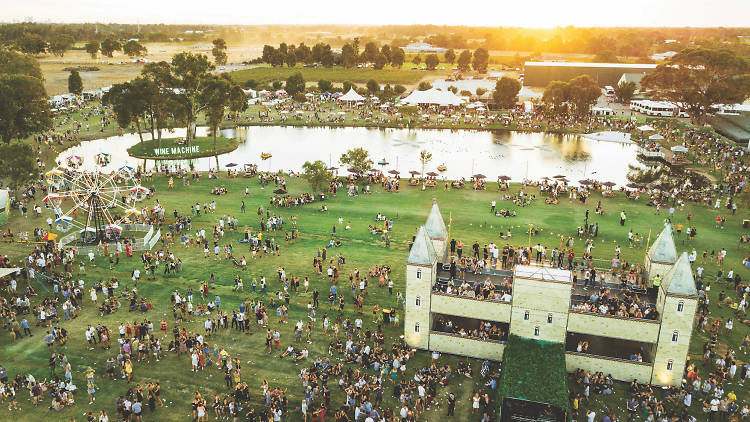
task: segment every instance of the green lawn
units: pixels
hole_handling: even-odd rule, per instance
[[[190,159],[224,154],[232,151],[236,149],[238,145],[238,140],[222,137],[217,137],[215,146],[213,137],[197,137],[192,140],[189,147],[185,145],[184,139],[170,138],[163,138],[161,142],[148,140],[143,143],[138,143],[127,149],[129,155],[137,158],[154,159]],[[156,150],[161,150],[158,154]]]
[[[397,84],[406,85],[418,83],[425,75],[447,74],[448,71],[426,71],[410,70],[410,64],[405,64],[403,69],[396,69],[386,68],[381,70],[358,68],[346,68],[338,66],[330,68],[322,67],[306,67],[298,66],[293,68],[285,67],[259,67],[231,72],[230,75],[235,82],[241,84],[248,80],[255,80],[259,85],[275,81],[284,81],[295,72],[300,72],[305,80],[311,82],[316,82],[320,80],[327,80],[332,82],[341,83],[347,81],[354,83],[363,84],[372,79],[376,80],[379,84]]]
[[[538,200],[528,207],[517,209],[517,218],[497,218],[489,213],[489,201],[500,199],[491,182],[489,190],[478,192],[469,189],[446,191],[440,189],[424,192],[410,186],[397,193],[387,193],[376,188],[371,196],[348,197],[341,193],[327,202],[329,212],[321,213],[318,205],[270,210],[289,219],[292,215],[297,217],[301,238],[286,244],[283,233],[268,234],[281,244],[281,256],[267,256],[251,262],[244,273],[224,259],[205,258],[199,249],[176,246],[170,249],[183,260],[184,272],[138,283],[139,294],[153,301],[155,308],[144,316],[123,309],[112,315],[101,317],[90,305],[88,291],[84,295],[86,306],[79,319],[62,323],[71,333],[67,346],[57,349],[70,357],[79,389],[85,388],[83,371],[90,365],[97,368],[97,383],[100,388],[95,405],[87,406],[84,392],[79,393],[77,406],[53,415],[54,420],[79,419],[84,411],[104,409],[114,416],[114,399],[129,389],[123,380],[107,381],[101,368],[114,351],[87,350],[83,333],[86,325],[100,322],[115,330],[120,321],[152,320],[158,328],[158,321],[165,318],[171,331],[173,323],[169,293],[191,287],[195,289],[213,273],[217,282],[210,295],[221,295],[223,309],[236,308],[241,301],[261,297],[250,292],[251,280],[265,274],[269,282],[266,302],[279,287],[275,270],[283,265],[289,275],[311,278],[311,289],[318,288],[323,296],[309,361],[326,354],[328,339],[321,333],[320,320],[329,307],[324,298],[329,286],[328,277],[315,275],[309,266],[317,250],[327,244],[334,224],[343,247],[329,251],[329,256],[340,252],[348,259],[338,290],[350,298],[346,275],[356,267],[365,272],[374,265],[391,265],[395,284],[393,297],[386,290],[373,286],[365,300],[365,311],[376,304],[382,307],[394,306],[395,291],[403,291],[407,247],[417,227],[424,223],[433,196],[437,199],[446,220],[450,220],[450,236],[472,243],[502,242],[497,235],[511,229],[513,245],[526,245],[529,241],[526,229],[531,222],[541,232],[530,240],[556,246],[560,235],[575,236],[577,226],[583,224],[585,208],[593,210],[600,197],[606,214],[602,217],[592,213],[591,221],[601,224],[594,257],[609,260],[617,243],[623,247],[624,260],[641,263],[646,248],[627,249],[627,229],[656,238],[666,215],[659,215],[642,200],[633,203],[620,195],[611,200],[595,195],[584,205],[563,200],[555,207]],[[209,233],[222,215],[237,216],[242,229],[227,233],[219,244],[233,243],[237,257],[249,252],[237,242],[246,227],[257,231],[257,207],[266,207],[274,186],[261,190],[256,179],[205,179],[187,186],[177,183],[173,190],[166,189],[167,177],[156,177],[145,186],[155,185],[156,197],[167,211],[168,223],[173,222],[172,211],[188,212],[191,203],[217,201],[217,213],[194,217],[192,232],[203,227]],[[299,402],[305,396],[297,374],[303,366],[263,353],[264,335],[253,324],[252,335],[241,335],[234,331],[221,331],[207,342],[223,346],[242,361],[242,378],[250,385],[253,406],[262,406],[261,381],[286,389],[292,414],[284,420],[300,420]],[[212,369],[196,374],[189,372],[189,358],[169,354],[160,362],[135,362],[134,383],[158,380],[164,386],[163,395],[169,407],[147,415],[147,420],[178,421],[189,419],[191,394],[196,390],[210,397],[215,393],[227,393],[220,370]],[[741,259],[750,254],[750,247],[738,245],[743,215],[730,216],[723,210],[691,205],[678,210],[672,221],[685,223],[688,211],[700,235],[692,244],[682,237],[676,239],[679,251],[695,247],[699,252],[726,247],[729,252],[724,271],[733,268],[746,280],[750,279],[750,271],[741,267]],[[40,378],[50,375],[47,366],[48,353],[37,326],[34,338],[21,338],[12,344],[5,330],[0,335],[0,361],[12,376],[30,371]],[[474,390],[484,388],[478,373],[480,363],[473,360],[474,380],[455,376],[448,387],[437,390],[443,408],[426,412],[425,420],[438,420],[445,415],[445,394],[455,392],[458,404],[455,420],[479,420],[470,416],[470,397]],[[112,271],[104,258],[73,276],[85,280],[88,287],[97,280],[115,277],[130,286],[130,272],[141,265],[139,258],[123,259]],[[292,322],[307,318],[306,304],[313,299],[310,293],[292,293],[289,325],[278,324],[272,310],[269,324],[282,333],[282,346],[292,341]],[[395,219],[391,248],[385,248],[382,239],[370,235],[367,228],[379,211]],[[0,419],[37,420],[51,416],[45,406],[34,409],[23,392],[19,401],[23,411],[10,413],[0,405]],[[599,396],[584,404],[598,410],[611,405],[621,417],[625,384],[618,384],[618,394],[603,400]],[[45,225],[46,216],[22,218],[13,210],[10,223],[15,232]],[[738,322],[733,333],[720,338],[722,348],[737,348],[748,328]],[[24,257],[30,245],[3,245],[3,252],[15,261]],[[419,352],[408,366],[407,377],[430,361],[427,353]],[[690,355],[699,361],[705,334],[694,334]],[[309,190],[302,180],[291,178],[287,185],[292,195]],[[398,339],[403,327],[385,327],[386,347]],[[332,404],[337,407],[345,400],[332,378]],[[245,281],[245,292],[234,293],[232,280],[239,273]],[[396,407],[396,400],[391,398],[391,386],[385,388],[383,406]],[[712,306],[712,317],[729,317],[729,308]],[[212,186],[226,186],[230,194],[223,196],[209,195]],[[725,229],[713,228],[718,213],[728,216]],[[621,209],[628,210],[628,226],[619,227],[618,214]],[[185,323],[188,330],[202,333],[202,320]],[[706,263],[706,278],[710,281],[718,268],[715,263]],[[725,283],[715,282],[711,294],[713,304]],[[441,360],[454,366],[465,358],[443,356]],[[734,386],[738,396],[748,397],[748,387]],[[339,216],[353,227],[347,231],[337,222]],[[354,318],[353,308],[347,301],[346,316]],[[240,201],[245,200],[248,213],[240,214]],[[499,201],[497,206],[515,208],[510,202]],[[574,246],[579,255],[584,244],[578,240]],[[365,312],[366,327],[375,328]],[[250,187],[250,197],[243,197],[245,186]],[[701,377],[710,369],[701,365]],[[540,195],[537,189],[524,189],[533,194]],[[694,414],[699,415],[699,406],[694,403]]]

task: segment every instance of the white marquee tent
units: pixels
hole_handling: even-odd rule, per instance
[[[457,106],[462,104],[462,100],[451,91],[441,91],[433,88],[423,91],[415,90],[408,96],[401,101],[401,105],[421,105],[426,104],[444,106]]]
[[[345,94],[338,98],[341,101],[358,102],[363,101],[366,99],[360,95],[352,88],[350,88],[350,90]]]

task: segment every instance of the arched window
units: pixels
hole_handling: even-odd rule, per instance
[[[530,311],[526,310],[528,311],[525,311],[524,316],[524,320],[527,321],[530,319]]]
[[[673,360],[669,360],[667,363],[667,370],[670,371],[673,369]]]
[[[676,329],[673,333],[672,338],[672,342],[677,342],[679,337],[679,333]]]
[[[416,306],[421,306],[421,300],[420,296],[416,296],[415,303]]]
[[[418,323],[416,323],[414,329],[414,331],[418,333],[420,330],[420,324]]]
[[[534,336],[537,336],[537,338],[540,334],[540,327],[538,326],[537,325],[534,329]]]
[[[684,308],[684,301],[679,301],[677,306],[677,310],[678,312],[682,312]]]
[[[552,313],[548,313],[547,318],[547,323],[550,324],[552,323],[553,318]]]

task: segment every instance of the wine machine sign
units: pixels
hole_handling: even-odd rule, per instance
[[[200,146],[195,145],[193,146],[185,146],[162,148],[154,148],[153,152],[155,156],[164,156],[177,155],[194,154],[199,153]]]

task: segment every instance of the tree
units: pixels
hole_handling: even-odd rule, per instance
[[[17,48],[24,53],[29,54],[41,54],[45,52],[47,48],[47,43],[43,40],[39,34],[33,33],[28,33],[23,36],[18,42]]]
[[[356,62],[356,57],[353,46],[347,42],[342,48],[341,58],[343,66],[347,68],[351,68],[355,66]]]
[[[175,55],[172,60],[171,65],[171,74],[172,88],[177,89],[176,98],[183,108],[182,113],[185,123],[186,129],[186,142],[189,147],[194,137],[195,123],[198,114],[206,108],[207,104],[203,103],[199,95],[203,88],[204,82],[208,80],[214,67],[209,61],[207,56],[200,54],[196,55],[188,52],[183,52]]]
[[[204,80],[201,91],[199,95],[201,103],[205,105],[205,113],[207,122],[213,133],[213,144],[215,155],[217,171],[218,171],[219,165],[216,141],[217,141],[217,134],[219,130],[219,126],[223,121],[225,116],[225,112],[230,103],[230,82],[226,79],[214,76],[210,76]]]
[[[60,35],[55,37],[49,44],[49,51],[56,56],[63,57],[66,51],[70,49],[73,46],[74,42],[73,38],[69,35],[65,34]]]
[[[457,61],[458,68],[462,71],[468,71],[470,68],[471,61],[472,57],[472,53],[468,50],[463,50],[460,54]]]
[[[301,44],[295,49],[295,53],[297,56],[297,62],[301,62],[306,64],[311,63],[312,56],[311,49],[303,43],[299,43]]]
[[[366,85],[368,92],[372,94],[376,93],[380,91],[380,87],[378,83],[378,82],[373,79],[371,79],[367,81]]]
[[[415,55],[412,60],[413,63],[418,66],[421,62],[421,56],[417,55]]]
[[[43,81],[44,80],[42,72],[38,62],[33,56],[16,52],[11,50],[0,50],[0,75],[14,75],[14,74],[30,76]]]
[[[329,81],[327,80],[319,80],[317,85],[322,94],[322,92],[331,92],[333,88],[333,84]]]
[[[722,49],[688,48],[673,56],[670,61],[657,67],[654,72],[645,75],[641,81],[642,86],[653,91],[657,98],[682,103],[695,123],[702,124],[711,105],[719,103],[730,104],[744,102],[750,94],[750,65],[747,59],[734,55],[731,51]]]
[[[32,76],[21,74],[4,74],[0,71],[0,138],[4,143],[8,143],[13,139],[22,139],[35,133],[42,132],[51,128],[53,123],[45,89],[42,80]]]
[[[76,69],[72,69],[68,78],[68,91],[73,94],[80,95],[83,90],[83,85],[82,80],[79,73]]]
[[[601,94],[601,90],[594,80],[589,75],[585,74],[572,79],[568,82],[569,88],[568,94],[569,101],[575,114],[582,116],[588,114],[592,105],[594,105]]]
[[[374,60],[374,69],[379,70],[384,68],[388,61],[385,55],[381,53],[377,53]]]
[[[405,88],[404,86],[399,84],[394,87],[394,93],[399,96],[403,94],[406,90],[406,86]]]
[[[403,65],[405,58],[405,53],[403,49],[399,47],[396,48],[391,50],[391,65],[394,67],[401,68]]]
[[[142,146],[143,142],[141,119],[144,118],[147,107],[143,93],[135,83],[134,81],[112,85],[109,91],[105,93],[102,99],[102,103],[111,106],[119,126],[125,129],[129,128],[134,123]]]
[[[289,76],[286,81],[285,88],[286,91],[289,96],[293,96],[298,93],[305,93],[305,81],[300,71],[295,73]]]
[[[475,90],[476,95],[479,97],[483,96],[487,91],[487,89],[479,87]]]
[[[297,62],[297,58],[296,53],[292,50],[293,51],[288,51],[286,55],[285,62],[289,68],[291,68],[295,67]]]
[[[333,66],[334,61],[334,57],[333,53],[329,44],[322,43],[318,43],[313,46],[312,51],[312,58],[314,62],[321,63],[324,67],[329,67]]]
[[[147,106],[147,114],[149,119],[152,144],[158,142],[158,147],[161,149],[162,129],[175,127],[178,119],[183,111],[180,103],[177,98],[177,94],[171,89],[174,85],[172,79],[170,63],[163,61],[152,63],[146,63],[141,72],[142,77],[133,81],[138,84],[142,84],[141,91]]]
[[[602,50],[595,55],[594,60],[595,62],[604,63],[618,63],[620,62],[616,54],[611,50]]]
[[[247,97],[242,88],[238,85],[234,85],[231,89],[229,96],[229,106],[230,110],[234,113],[240,113],[245,111],[248,107],[247,101]]]
[[[345,81],[343,84],[342,92],[346,93],[347,92],[352,88],[354,87],[354,85],[353,83],[349,81]]]
[[[440,61],[437,55],[435,54],[428,54],[425,59],[425,63],[428,69],[431,70],[435,70],[438,65]]]
[[[568,83],[561,81],[552,81],[544,88],[542,101],[549,111],[556,114],[562,114],[567,113],[567,106],[569,86]]]
[[[487,50],[480,47],[475,50],[473,60],[473,67],[475,71],[486,74],[489,60],[489,54]]]
[[[36,154],[30,145],[22,142],[13,142],[0,145],[0,179],[10,181],[17,186],[21,185],[28,181],[33,180],[36,174],[37,166],[35,159]],[[11,185],[11,183],[6,183],[6,185]]]
[[[96,59],[98,53],[100,49],[100,45],[98,41],[91,41],[85,44],[85,48],[86,52],[90,55],[92,59]]]
[[[134,40],[129,40],[123,45],[122,49],[125,54],[132,58],[133,57],[145,55],[147,53],[147,49],[145,46]]]
[[[369,63],[374,62],[375,58],[379,51],[376,43],[371,41],[371,42],[366,43],[365,48],[361,56],[361,61],[365,63]]]
[[[361,173],[366,173],[373,165],[373,161],[369,157],[369,153],[364,148],[358,147],[347,151],[346,153],[342,154],[339,160],[341,164],[348,165],[348,166],[357,170]]]
[[[633,82],[629,82],[621,81],[618,85],[614,87],[614,91],[615,95],[619,102],[626,104],[630,102],[638,86]]]
[[[324,191],[329,185],[331,179],[331,175],[328,171],[326,164],[322,160],[317,160],[313,162],[307,161],[302,165],[303,173],[303,177],[310,185],[312,192]]]
[[[417,90],[421,91],[425,91],[431,89],[432,87],[432,86],[429,82],[425,81],[423,81],[418,84]]]
[[[455,94],[457,94],[459,91],[457,87],[453,85],[452,85],[448,87],[447,90]]]
[[[120,42],[113,38],[108,38],[101,42],[100,50],[104,56],[109,57],[113,57],[113,53],[121,49],[122,48]]]
[[[386,44],[381,47],[380,53],[385,57],[386,61],[386,63],[389,63],[391,59],[391,53],[392,51],[390,46]]]
[[[521,84],[517,79],[504,76],[499,80],[497,81],[493,95],[493,99],[495,104],[498,108],[507,109],[514,107],[518,100],[518,94],[521,88]]]
[[[424,190],[424,173],[426,165],[432,160],[432,153],[431,153],[426,150],[422,150],[421,152],[420,150],[420,157],[419,157],[422,168],[421,171],[421,175],[423,188]]]
[[[444,60],[452,65],[456,59],[456,55],[453,49],[448,49],[444,55]]]

